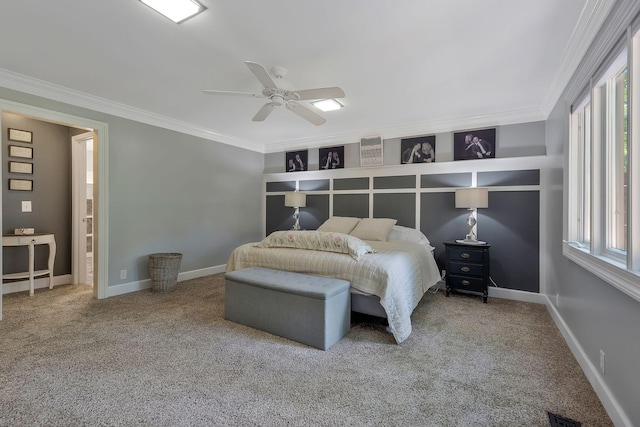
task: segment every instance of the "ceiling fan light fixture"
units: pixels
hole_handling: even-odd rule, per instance
[[[325,112],[337,110],[343,108],[344,106],[336,100],[334,99],[326,99],[324,100],[323,100],[311,102],[312,105],[322,111]]]
[[[207,9],[203,5],[194,0],[140,0],[141,2],[155,10],[174,22],[178,24],[202,12]]]

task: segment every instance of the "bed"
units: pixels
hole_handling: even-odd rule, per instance
[[[254,266],[332,277],[347,280],[351,283],[352,299],[352,310],[377,315],[386,315],[390,330],[399,344],[411,334],[410,316],[426,291],[440,280],[439,271],[427,239],[419,231],[396,226],[393,220],[384,224],[390,227],[379,227],[383,223],[367,221],[371,232],[359,233],[356,226],[350,233],[341,233],[350,227],[321,227],[316,231],[280,231],[272,233],[261,242],[249,243],[236,248],[230,256],[227,265],[227,272]],[[378,299],[383,311],[374,312]],[[380,240],[362,239],[357,236],[376,238]],[[373,304],[369,303],[372,295],[377,301]],[[410,234],[418,237],[406,238]]]

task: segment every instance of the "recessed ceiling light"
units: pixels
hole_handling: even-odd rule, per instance
[[[344,107],[344,106],[334,99],[327,99],[325,100],[324,100],[312,102],[312,105],[324,112],[337,110]]]
[[[180,23],[198,14],[207,9],[195,0],[139,0],[176,23]]]

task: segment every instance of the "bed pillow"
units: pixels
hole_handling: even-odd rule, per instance
[[[348,234],[354,229],[360,220],[360,218],[351,217],[347,217],[333,216],[325,221],[317,230],[325,232],[335,232],[339,233]]]
[[[349,234],[363,240],[378,241],[388,241],[388,236],[394,225],[396,224],[397,220],[385,218],[363,218],[358,223],[354,229]]]
[[[260,242],[255,244],[256,247],[273,248],[292,248],[332,252],[348,254],[357,261],[365,254],[375,252],[371,246],[359,239],[348,234],[317,231],[277,231],[272,233]]]
[[[389,241],[395,240],[406,241],[424,244],[430,246],[430,242],[428,238],[419,230],[412,228],[401,226],[395,225],[390,232],[388,238]]]

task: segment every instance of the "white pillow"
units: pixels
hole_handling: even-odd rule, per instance
[[[325,221],[316,231],[331,232],[335,232],[339,233],[348,234],[354,229],[360,220],[360,218],[350,217],[346,217],[334,216]]]
[[[363,240],[378,241],[388,241],[388,236],[393,226],[396,224],[397,220],[385,218],[363,218],[358,223],[353,230],[349,234]]]
[[[390,241],[395,240],[406,241],[430,245],[429,239],[419,230],[402,226],[395,225],[389,234],[388,239]]]

